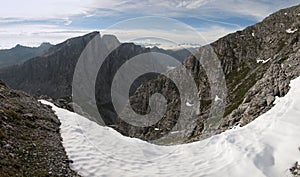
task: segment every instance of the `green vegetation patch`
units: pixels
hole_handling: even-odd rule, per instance
[[[25,125],[30,128],[36,128],[36,127],[33,123],[33,122],[27,119],[25,121]]]
[[[242,63],[240,68],[237,68],[235,69],[226,76],[226,84],[228,89],[232,89],[244,79],[250,71],[250,68],[244,63]]]
[[[20,125],[21,123],[22,116],[14,111],[12,110],[6,109],[2,110],[4,111],[4,113],[8,116],[9,120],[13,122],[15,124]]]
[[[257,81],[257,77],[256,73],[253,73],[244,81],[242,83],[233,93],[233,96],[231,100],[234,100],[234,103],[227,107],[225,110],[224,116],[226,117],[228,115],[234,110],[238,108],[238,107],[243,101],[245,95],[250,89]]]
[[[7,136],[5,132],[1,129],[0,130],[0,140],[3,140],[7,138]]]
[[[279,52],[286,46],[285,41],[281,40],[280,39],[279,45],[277,50],[277,54]]]

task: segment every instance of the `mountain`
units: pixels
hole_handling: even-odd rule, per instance
[[[33,95],[47,95],[53,98],[60,98],[67,97],[71,95],[71,84],[75,67],[78,59],[82,51],[90,40],[99,33],[94,32],[87,35],[80,37],[70,39],[60,44],[56,45],[52,47],[43,55],[28,60],[21,65],[5,68],[0,71],[1,78],[11,87],[18,90],[22,90]]]
[[[185,67],[192,73],[199,91],[198,95],[198,99],[200,103],[200,109],[189,112],[182,112],[182,104],[188,103],[188,98],[184,100],[180,100],[176,89],[170,80],[164,77],[159,78],[141,87],[135,95],[129,100],[138,112],[145,113],[148,109],[149,94],[157,92],[168,96],[168,108],[161,121],[152,126],[144,128],[131,126],[126,123],[121,121],[120,125],[117,125],[117,129],[124,134],[133,137],[138,137],[145,140],[151,140],[155,141],[159,139],[159,143],[176,143],[190,142],[202,139],[224,131],[238,125],[243,126],[252,121],[272,107],[276,96],[283,97],[289,90],[289,86],[290,80],[299,76],[300,68],[299,62],[300,58],[300,45],[299,41],[300,23],[300,5],[281,10],[271,15],[258,24],[248,27],[245,29],[228,35],[207,46],[201,47],[197,53],[188,57],[184,62]],[[214,69],[207,72],[207,68],[203,68],[203,63],[214,64],[209,60],[213,57],[204,57],[208,53],[212,53],[212,49],[216,55],[220,62],[224,73],[227,90],[219,90],[213,94],[211,88],[218,88],[220,83],[214,83],[214,78],[210,83],[208,75],[216,76]],[[182,113],[194,123],[183,125],[184,127],[175,127],[178,118]],[[222,111],[222,106],[222,102],[226,105],[223,115],[218,119],[212,118],[211,106],[217,106],[216,111]],[[170,75],[176,75],[178,81],[184,85],[183,68],[176,68]],[[218,97],[224,96],[226,93],[227,95],[222,101],[220,106]],[[203,58],[201,64],[195,57]],[[147,99],[145,102],[143,98]]]
[[[166,97],[167,104],[165,113],[160,121],[148,127],[141,127],[133,126],[120,118],[112,103],[111,90],[113,79],[119,68],[132,57],[151,51],[151,49],[135,45],[131,43],[120,44],[114,36],[100,36],[98,32],[91,33],[82,37],[74,38],[53,47],[44,55],[27,61],[21,65],[0,70],[0,77],[13,88],[25,91],[34,95],[46,95],[55,99],[60,98],[70,98],[72,91],[71,85],[76,64],[81,53],[86,45],[97,36],[102,44],[106,44],[106,48],[113,48],[113,46],[120,45],[107,57],[98,74],[96,86],[83,80],[82,89],[76,91],[83,95],[95,92],[96,98],[96,103],[91,98],[84,101],[83,109],[88,112],[89,103],[96,104],[100,111],[106,125],[112,126],[124,135],[163,144],[191,142],[205,138],[224,131],[238,125],[243,126],[252,121],[272,107],[276,96],[284,96],[289,90],[289,81],[298,76],[300,71],[299,65],[300,47],[299,39],[300,27],[300,5],[281,10],[271,15],[259,23],[228,35],[206,46],[200,48],[183,61],[183,66],[180,66],[161,75],[148,75],[134,83],[130,95],[130,100],[124,110],[126,112],[128,107],[132,107],[136,112],[145,115],[150,111],[149,106],[150,97],[155,93],[160,93]],[[185,69],[191,72],[198,91],[192,90],[185,76]],[[98,52],[105,49],[99,49],[91,51],[102,56],[102,54]],[[186,121],[178,123],[180,116],[185,117]],[[85,68],[88,74],[91,68]],[[219,61],[219,65],[213,62],[211,61]],[[127,78],[123,78],[123,82],[127,82]],[[174,77],[174,81],[167,78]],[[178,82],[181,87],[176,88]],[[223,74],[217,69],[222,69]],[[180,94],[180,90],[186,91]],[[125,98],[121,97],[123,103]],[[166,64],[161,60],[162,65]],[[200,62],[196,58],[201,58]],[[151,82],[141,82],[146,80]]]
[[[76,64],[83,50],[89,42],[99,34],[99,32],[92,32],[92,33],[79,37],[70,39],[60,44],[53,46],[44,54],[31,59],[18,66],[13,66],[1,69],[0,70],[0,78],[13,88],[18,90],[22,90],[35,96],[45,95],[57,99],[70,97],[72,92],[71,88],[73,76]],[[111,58],[115,58],[117,66],[126,61],[131,57],[143,53],[151,52],[150,48],[146,48],[130,43],[121,44],[115,36],[109,35],[104,35],[102,38],[108,48],[111,45],[121,45],[108,57]],[[183,59],[184,54],[189,54],[185,50],[182,55],[178,51],[171,54],[181,62]],[[162,60],[161,65],[167,65]],[[155,50],[164,51],[163,49],[157,49]],[[166,54],[171,52],[169,51],[165,51]],[[172,65],[169,67],[174,67],[177,65]],[[112,68],[109,70],[113,70],[117,68]]]
[[[15,46],[16,47],[10,49],[0,50],[0,68],[7,67],[9,66],[22,64],[24,62],[30,59],[41,55],[45,53],[52,45],[49,43],[43,43],[38,47],[28,47],[19,45],[19,44]]]
[[[69,166],[70,161],[67,156],[61,141],[60,128],[60,123],[57,117],[51,109],[51,107],[42,104],[32,97],[22,92],[15,91],[11,89],[0,80],[0,148],[0,176],[78,176],[76,172],[72,171]]]

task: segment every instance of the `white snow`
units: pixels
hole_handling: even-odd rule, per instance
[[[255,33],[253,31],[252,36],[255,37]]]
[[[190,107],[194,105],[193,104],[188,102],[187,100],[186,105],[186,106]]]
[[[264,64],[270,61],[272,59],[270,58],[266,60],[262,60],[258,59],[257,62],[258,63],[263,63]]]
[[[276,105],[269,111],[244,127],[239,127],[199,142],[188,144],[172,146],[161,146],[155,145],[136,139],[123,136],[111,128],[101,126],[81,116],[63,109],[58,108],[45,100],[40,102],[51,105],[61,121],[61,132],[65,149],[69,158],[75,162],[70,167],[83,176],[175,176],[230,177],[239,177],[243,176],[260,177],[266,176],[273,177],[282,177],[289,176],[289,169],[295,162],[300,160],[300,153],[298,149],[300,145],[300,77],[292,81],[290,90],[285,97],[276,99]]]
[[[214,100],[216,101],[214,102],[221,101],[222,101],[221,97],[220,99],[218,95],[216,95]]]
[[[290,28],[286,30],[287,33],[292,34],[298,31],[298,29],[292,29]]]

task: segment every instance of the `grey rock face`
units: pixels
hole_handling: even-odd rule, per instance
[[[248,87],[237,94],[242,94],[242,100],[230,100],[230,95],[236,95],[231,91],[233,87],[230,84],[230,73],[226,76],[229,98],[226,112],[219,128],[212,132],[217,133],[227,130],[237,125],[243,126],[249,123],[265,112],[272,108],[275,97],[283,97],[289,90],[289,86],[290,80],[300,76],[300,69],[299,65],[300,55],[299,31],[295,31],[294,33],[290,33],[288,29],[300,29],[300,18],[298,14],[300,10],[300,6],[295,6],[278,12],[269,16],[264,21],[246,29],[240,33],[244,35],[241,40],[246,36],[253,37],[255,40],[256,46],[248,43],[249,39],[243,42],[239,42],[244,49],[251,53],[251,55],[245,55],[237,50],[231,54],[235,55],[239,55],[243,62],[252,58],[252,67],[251,63],[247,63],[247,67],[251,68],[239,84],[245,85]],[[225,73],[230,68],[237,68],[230,66],[224,66]],[[263,60],[266,62],[255,63],[255,60]],[[250,36],[249,32],[254,31],[255,35]],[[230,109],[233,102],[235,104],[234,109]],[[195,139],[201,139],[201,135]]]

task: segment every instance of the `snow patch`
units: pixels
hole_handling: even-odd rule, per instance
[[[214,100],[216,101],[214,102],[221,101],[222,101],[221,97],[220,99],[218,95],[216,95]]]
[[[270,61],[272,59],[270,58],[266,60],[262,60],[258,59],[257,62],[258,63],[263,63],[264,64]]]
[[[298,31],[298,29],[292,29],[290,28],[286,30],[287,33],[292,34]]]
[[[249,176],[261,177],[270,176],[275,177],[290,176],[289,168],[297,161],[300,161],[298,148],[300,144],[300,111],[299,107],[300,101],[300,77],[290,82],[291,89],[285,97],[280,98],[276,98],[274,107],[269,111],[247,125],[243,127],[238,127],[202,141],[182,145],[168,146],[160,146],[152,144],[133,138],[125,137],[109,127],[103,127],[77,114],[57,107],[51,103],[41,100],[43,104],[51,105],[61,122],[61,133],[63,140],[63,144],[70,160],[74,160],[70,167],[83,176],[190,176],[225,177],[230,176],[232,177]]]
[[[186,106],[190,107],[194,105],[193,104],[188,102],[187,100],[186,105]]]
[[[255,33],[253,31],[252,36],[255,37]]]

